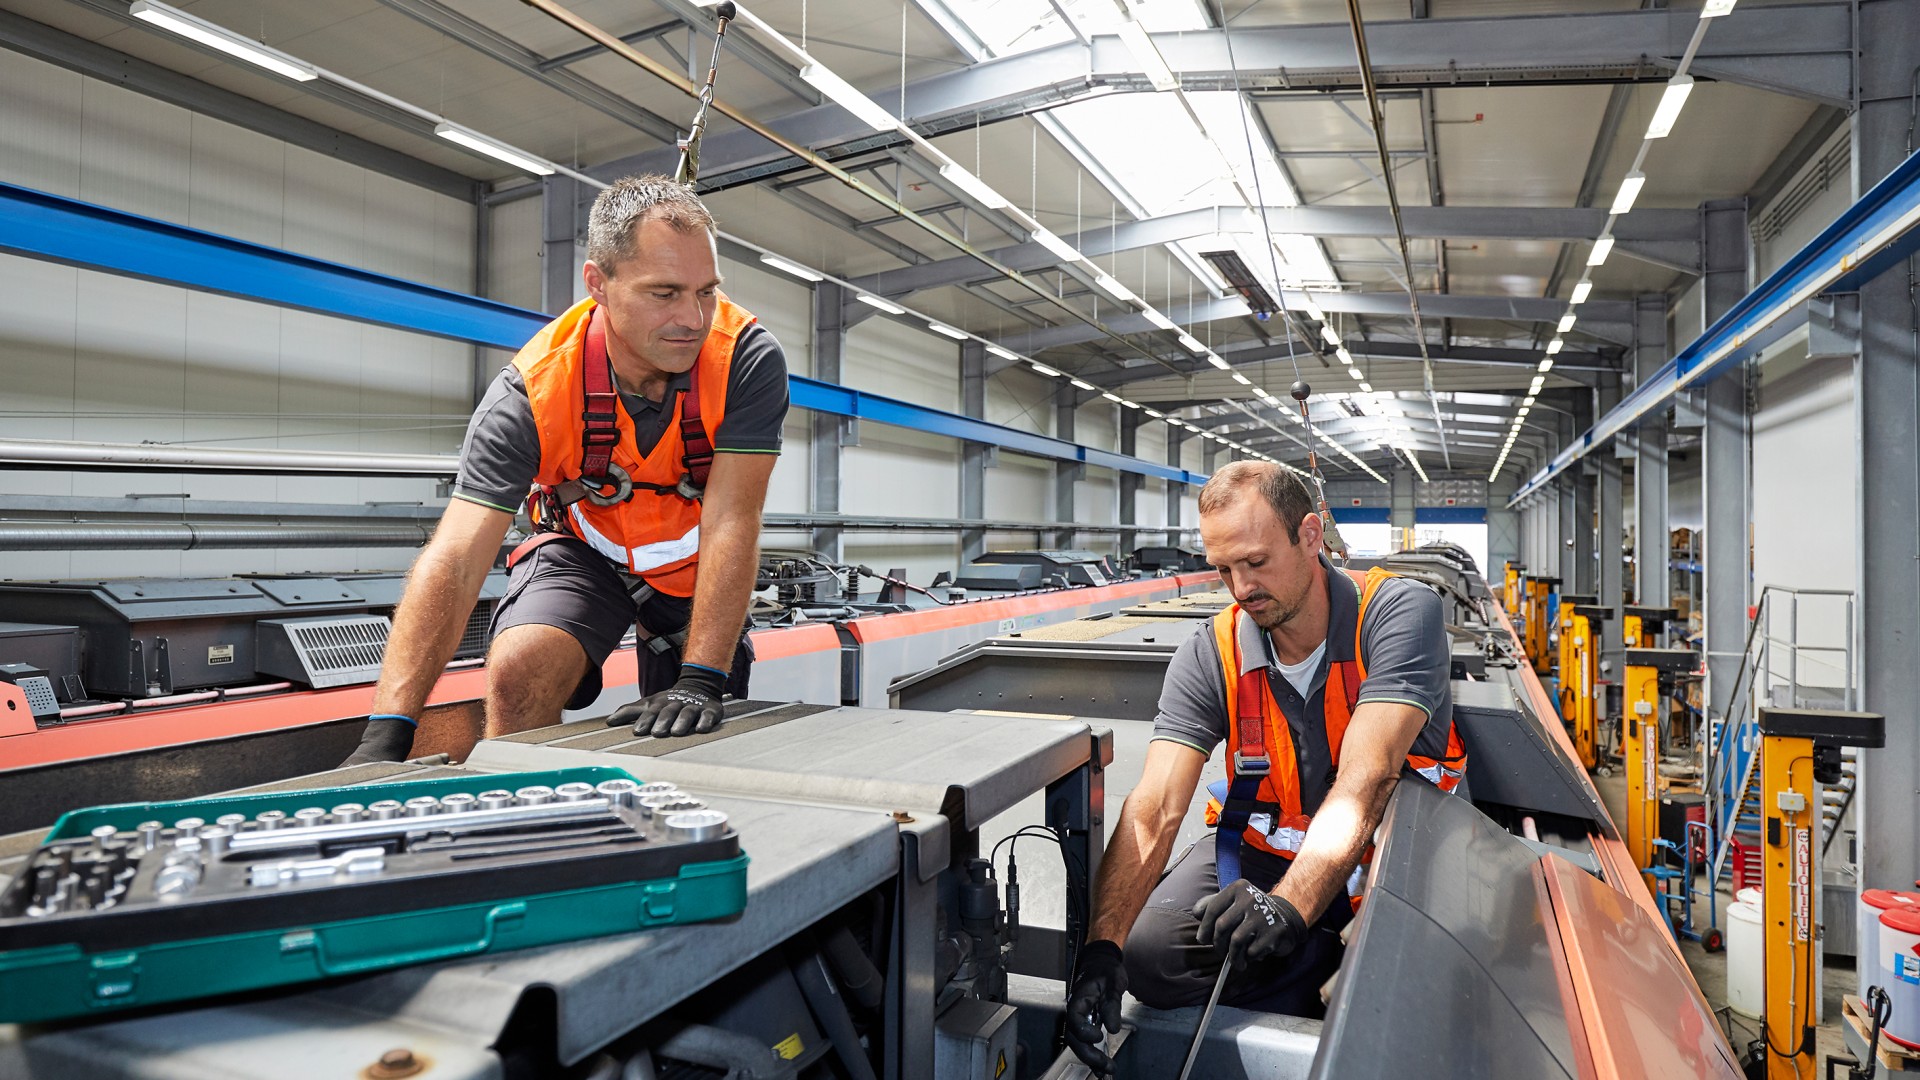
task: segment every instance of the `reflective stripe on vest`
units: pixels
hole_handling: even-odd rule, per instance
[[[696,575],[701,504],[688,498],[638,489],[630,500],[606,507],[586,501],[571,503],[557,520],[538,522],[577,536],[629,573],[645,576],[649,585],[670,596],[691,597]],[[536,487],[552,488],[582,476],[584,423],[582,414],[585,338],[596,305],[589,299],[580,302],[545,327],[512,361],[523,377],[540,441],[540,464],[534,480]],[[676,394],[669,407],[674,411],[655,446],[645,456],[639,452],[631,419],[623,408],[615,409],[619,435],[610,462],[623,468],[637,487],[645,483],[670,492],[685,474],[689,457],[701,454],[700,439],[691,438],[682,410],[688,394]],[[751,313],[718,295],[712,325],[690,375],[700,401],[697,424],[708,437],[720,427],[727,410],[727,388],[734,351],[740,335],[755,321]]]
[[[1251,748],[1263,749],[1267,764],[1242,835],[1245,844],[1291,859],[1302,847],[1311,818],[1303,812],[1296,752],[1290,726],[1274,697],[1265,664],[1241,671],[1245,647],[1258,648],[1260,643],[1240,641],[1241,613],[1237,603],[1214,617],[1213,629],[1223,666],[1229,727],[1228,791],[1232,791],[1243,764],[1255,757]],[[1376,567],[1363,575],[1342,571],[1354,586],[1358,601],[1353,660],[1331,662],[1323,695],[1323,717],[1331,760],[1337,769],[1345,733],[1366,677],[1359,639],[1368,606],[1381,583],[1396,575]],[[1408,754],[1408,766],[1444,791],[1453,792],[1464,773],[1467,757],[1456,727],[1450,730],[1445,759]],[[1348,883],[1350,897],[1357,897],[1371,849]],[[1213,826],[1223,817],[1222,799],[1210,799],[1205,820]]]

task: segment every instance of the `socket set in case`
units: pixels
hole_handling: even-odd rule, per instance
[[[65,814],[0,894],[0,1022],[33,1022],[338,976],[415,963],[737,915],[746,902],[746,858],[725,815],[669,783],[643,783],[618,768],[578,768],[174,802],[96,807]]]

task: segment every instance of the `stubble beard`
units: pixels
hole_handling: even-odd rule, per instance
[[[1282,604],[1277,597],[1272,598],[1273,606],[1263,614],[1248,613],[1258,627],[1264,631],[1271,631],[1283,626],[1299,615],[1306,605],[1312,582],[1312,576],[1308,576],[1288,602]]]

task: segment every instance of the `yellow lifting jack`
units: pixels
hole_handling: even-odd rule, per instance
[[[1555,576],[1530,576],[1525,579],[1526,589],[1526,648],[1536,674],[1543,675],[1549,674],[1553,658],[1549,655],[1548,646],[1552,613],[1548,606],[1549,597],[1561,580]]]
[[[1815,1037],[1819,955],[1817,911],[1822,814],[1821,786],[1839,783],[1842,776],[1842,747],[1878,748],[1884,745],[1885,717],[1870,713],[1762,707],[1758,718],[1761,735],[1761,813],[1764,819],[1763,914],[1764,1042],[1767,1080],[1816,1080]]]
[[[1611,609],[1597,605],[1577,604],[1572,606],[1570,656],[1570,670],[1561,672],[1562,685],[1570,687],[1572,715],[1569,719],[1574,744],[1583,766],[1591,771],[1598,762],[1598,702],[1600,694],[1599,663],[1599,637],[1605,622],[1612,614]]]
[[[1597,605],[1597,597],[1588,595],[1561,593],[1558,599],[1558,608],[1554,620],[1556,647],[1557,702],[1563,722],[1571,725],[1573,718],[1574,655],[1572,649],[1574,638],[1573,610],[1576,605]]]
[[[1626,845],[1636,865],[1644,871],[1653,866],[1655,841],[1660,839],[1657,770],[1664,717],[1668,712],[1663,691],[1671,689],[1681,675],[1694,670],[1699,660],[1693,651],[1685,649],[1628,648],[1624,657],[1621,727],[1623,764],[1627,781],[1625,824]],[[1674,839],[1685,843],[1685,836]]]
[[[1628,605],[1623,610],[1623,645],[1628,648],[1660,648],[1660,636],[1666,625],[1677,620],[1677,609]]]

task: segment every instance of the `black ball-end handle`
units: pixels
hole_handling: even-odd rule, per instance
[[[1298,380],[1292,383],[1290,390],[1291,397],[1297,401],[1305,402],[1311,393],[1311,387],[1303,380]]]

